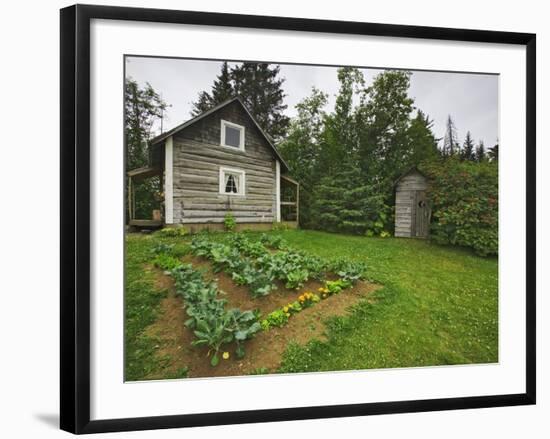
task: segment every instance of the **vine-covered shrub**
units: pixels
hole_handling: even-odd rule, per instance
[[[225,215],[224,220],[224,224],[225,230],[231,232],[235,230],[236,226],[236,220],[234,216],[231,212],[229,212]]]
[[[431,236],[438,243],[464,246],[472,248],[480,255],[498,255],[498,163],[484,161],[480,162],[463,161],[453,158],[445,160],[426,163],[420,168],[430,179],[430,196],[432,207]]]

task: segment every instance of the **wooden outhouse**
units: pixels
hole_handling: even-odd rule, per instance
[[[429,230],[431,214],[430,204],[427,197],[428,181],[427,177],[415,167],[413,167],[403,174],[395,183],[395,237],[408,237],[427,238],[429,234]]]
[[[231,213],[234,217],[238,228],[267,229],[274,223],[283,222],[292,227],[296,227],[298,223],[299,184],[288,176],[288,167],[267,134],[262,129],[239,97],[235,97],[150,140],[151,152],[149,167],[128,171],[129,226],[168,225],[184,225],[193,231],[205,228],[223,228],[225,214]],[[157,211],[157,218],[135,218],[134,185],[144,179],[159,175],[162,186],[163,200]]]

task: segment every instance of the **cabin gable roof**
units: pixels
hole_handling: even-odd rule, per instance
[[[236,102],[240,105],[260,134],[263,137],[275,156],[280,162],[284,171],[288,171],[289,170],[288,166],[265,131],[263,130],[239,97],[235,97],[224,102],[173,128],[150,140],[150,145],[153,147],[162,143],[166,139],[176,134],[215,113],[229,105]]]

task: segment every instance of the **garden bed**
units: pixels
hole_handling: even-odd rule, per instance
[[[319,288],[323,287],[323,282],[315,280],[308,281],[299,291],[286,289],[283,282],[279,280],[275,280],[275,285],[278,287],[272,291],[268,295],[255,298],[251,296],[248,288],[243,285],[236,285],[230,276],[223,272],[214,273],[211,265],[208,260],[202,257],[196,257],[192,255],[187,255],[181,259],[183,262],[190,263],[197,269],[203,271],[207,279],[216,281],[219,289],[227,300],[227,308],[252,309],[257,309],[263,314],[267,314],[275,309],[283,306],[293,299],[298,298],[301,292],[310,291],[317,292]],[[336,279],[336,276],[329,274],[326,279],[332,280]]]
[[[154,266],[153,250],[160,242],[172,247],[178,263],[191,263],[195,269],[204,270],[205,279],[218,279],[218,297],[227,299],[226,308],[236,307],[242,311],[260,309],[264,316],[309,289],[315,291],[319,281],[309,280],[298,290],[286,290],[279,279],[274,280],[276,287],[265,296],[251,297],[250,285],[236,285],[223,267],[221,272],[213,273],[211,260],[190,255],[192,237],[176,236],[130,234],[126,236],[125,350],[125,379],[129,381],[206,376],[241,375],[257,372],[307,372],[462,364],[492,363],[498,360],[498,259],[481,258],[466,250],[440,246],[424,240],[358,237],[311,231],[295,230],[270,234],[284,238],[288,246],[326,261],[340,258],[366,263],[369,283],[363,281],[292,316],[286,326],[261,330],[245,341],[246,356],[239,361],[234,355],[235,345],[226,344],[221,351],[229,351],[231,356],[214,367],[210,365],[206,348],[191,345],[197,337],[183,324],[188,318],[181,295],[175,293],[174,278]],[[224,243],[228,238],[226,234],[209,234],[210,239]],[[259,239],[260,234],[249,233],[250,239]]]
[[[380,287],[376,284],[360,281],[353,287],[340,294],[334,295],[293,316],[285,326],[259,332],[251,339],[246,342],[246,356],[239,360],[232,354],[228,360],[221,360],[217,367],[212,367],[208,359],[208,348],[192,346],[194,338],[193,330],[185,326],[184,322],[187,318],[184,308],[184,301],[176,295],[173,278],[156,269],[156,287],[169,290],[168,297],[162,300],[159,315],[156,321],[146,329],[146,334],[157,341],[158,349],[154,352],[158,358],[168,363],[160,375],[153,373],[144,379],[159,379],[174,375],[186,367],[188,377],[204,377],[245,375],[257,373],[274,373],[278,370],[283,354],[290,341],[303,345],[313,339],[323,339],[325,335],[325,322],[329,317],[344,315],[352,306]],[[315,291],[323,285],[320,281],[309,281],[299,291],[286,289],[281,285],[269,295],[254,299],[250,295],[246,287],[235,285],[230,276],[223,272],[213,273],[211,265],[205,259],[187,255],[182,260],[204,270],[206,278],[217,280],[219,289],[225,293],[223,297],[227,299],[229,308],[258,309],[264,315],[296,298],[306,291]],[[234,345],[226,347],[228,352],[234,351]]]

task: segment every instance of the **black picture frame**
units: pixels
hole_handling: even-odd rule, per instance
[[[183,427],[356,416],[536,404],[536,323],[535,319],[536,211],[535,163],[536,157],[536,34],[352,22],[167,10],[102,6],[74,5],[61,10],[60,30],[61,146],[61,222],[61,275],[60,301],[61,311],[60,334],[61,348],[60,425],[62,429],[76,434]],[[90,420],[90,160],[90,23],[91,19],[121,20],[315,32],[510,44],[526,46],[526,186],[526,357],[525,393],[500,395],[291,408],[215,413],[188,414],[120,419]]]

